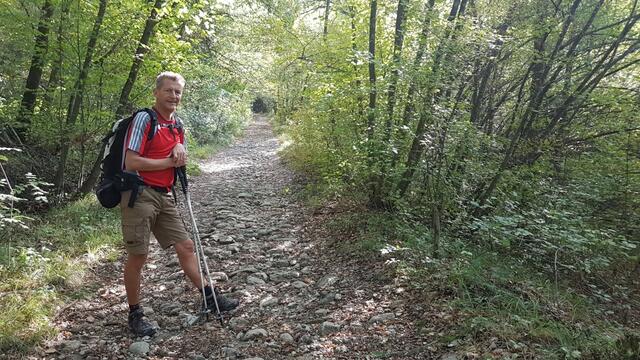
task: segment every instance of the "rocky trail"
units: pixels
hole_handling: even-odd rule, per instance
[[[213,276],[223,292],[240,299],[240,307],[229,315],[224,329],[214,318],[202,323],[194,323],[201,299],[185,277],[172,250],[162,251],[153,238],[148,262],[145,267],[142,289],[143,304],[148,318],[157,324],[159,331],[153,338],[135,338],[129,333],[126,323],[127,310],[125,292],[121,277],[124,255],[116,261],[102,264],[95,268],[86,283],[88,297],[69,303],[56,319],[55,326],[61,330],[60,337],[31,355],[32,359],[268,359],[418,359],[433,358],[424,325],[419,333],[415,321],[425,310],[410,299],[399,280],[385,271],[384,259],[362,259],[334,246],[340,240],[328,238],[321,224],[331,214],[306,209],[290,195],[295,186],[294,175],[278,157],[279,144],[266,118],[258,116],[240,139],[202,164],[203,175],[191,178],[191,196],[198,225]]]

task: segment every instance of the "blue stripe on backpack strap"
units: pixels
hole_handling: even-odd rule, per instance
[[[132,126],[129,143],[127,147],[133,151],[140,152],[142,141],[147,125],[150,121],[150,117],[148,113],[142,111],[137,113],[132,122],[131,126]]]

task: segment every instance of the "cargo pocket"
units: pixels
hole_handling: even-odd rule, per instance
[[[139,218],[125,218],[122,222],[122,228],[124,244],[128,252],[135,254],[145,254],[147,253],[150,229],[149,219],[143,217],[143,218],[137,217]]]

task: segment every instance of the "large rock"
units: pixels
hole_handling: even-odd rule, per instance
[[[394,313],[384,313],[382,314],[376,315],[371,317],[368,322],[371,324],[382,323],[392,320],[396,317]]]
[[[70,340],[63,343],[64,349],[65,351],[70,352],[74,352],[79,350],[82,345],[82,344],[80,341],[76,340]]]
[[[266,273],[262,272],[256,272],[252,275],[258,277],[265,281],[267,281],[269,277],[268,276]]]
[[[333,302],[335,299],[336,301],[336,294],[334,293],[329,293],[319,300],[319,304],[327,304]]]
[[[233,359],[240,357],[240,352],[236,349],[232,347],[223,347],[222,350],[222,356],[223,354],[224,358]]]
[[[273,306],[278,304],[279,300],[277,298],[270,296],[267,297],[260,301],[260,308],[264,308]]]
[[[333,286],[338,280],[338,277],[333,275],[327,275],[323,277],[316,283],[317,287],[321,289]]]
[[[154,311],[152,307],[148,306],[142,306],[144,313],[147,316],[153,315],[154,313]]]
[[[247,283],[251,285],[264,285],[265,283],[266,282],[262,279],[258,277],[251,275],[247,277]]]
[[[241,273],[245,272],[249,273],[253,273],[258,272],[258,269],[254,266],[247,266],[240,268],[240,269],[230,273],[229,276],[232,277],[233,277]]]
[[[129,352],[136,355],[144,355],[148,353],[150,349],[150,347],[149,343],[142,341],[138,342],[136,342],[132,343],[129,347]]]
[[[201,317],[193,315],[189,314],[190,315],[187,315],[185,319],[184,324],[187,327],[192,326],[199,322]]]
[[[233,317],[229,322],[229,324],[233,330],[238,331],[242,331],[248,327],[250,323],[248,319],[237,317]]]
[[[170,302],[172,303],[167,303],[162,306],[162,312],[164,312],[164,315],[168,315],[173,316],[179,314],[179,313],[183,308],[182,304],[181,304],[177,302]]]
[[[272,282],[279,283],[284,282],[289,280],[295,278],[299,277],[301,275],[296,271],[278,271],[270,274],[270,278]]]
[[[289,260],[287,259],[278,259],[272,262],[274,267],[285,268],[290,266],[291,265]]]
[[[214,280],[226,282],[229,278],[227,274],[224,272],[211,272],[211,278]]]
[[[340,331],[341,326],[338,324],[327,321],[326,321],[321,324],[320,331],[321,335],[325,335],[333,333]]]
[[[258,328],[247,331],[244,335],[242,339],[246,341],[255,339],[260,338],[265,338],[268,336],[268,332],[265,330],[261,328]]]
[[[227,237],[220,239],[218,242],[223,245],[226,245],[235,243],[235,239],[231,236],[227,236]]]
[[[204,247],[204,254],[208,257],[212,257],[216,256],[217,252],[217,249],[214,247]]]
[[[301,289],[306,288],[308,286],[305,282],[298,280],[297,280],[293,282],[292,285],[294,288]]]
[[[295,343],[295,341],[292,335],[288,333],[282,333],[279,338],[282,342],[287,344],[291,344]]]

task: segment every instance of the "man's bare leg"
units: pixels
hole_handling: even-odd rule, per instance
[[[184,271],[186,276],[189,278],[196,288],[201,289],[202,285],[201,281],[202,281],[201,273],[198,269],[198,265],[196,256],[194,252],[194,243],[190,240],[185,240],[187,241],[182,241],[175,244],[175,250],[177,254],[181,267]],[[209,284],[205,278],[204,285],[206,286]]]
[[[124,280],[127,297],[129,305],[137,305],[140,301],[140,294],[141,272],[147,257],[147,254],[140,255],[132,254],[128,254],[127,260],[124,269]]]

